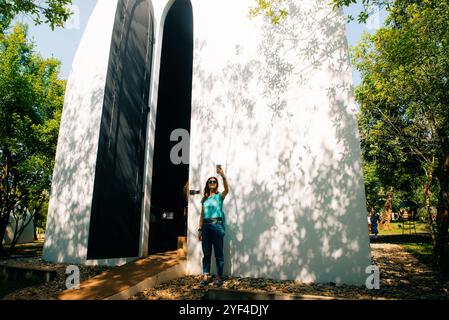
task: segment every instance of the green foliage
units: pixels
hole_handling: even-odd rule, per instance
[[[269,19],[275,25],[277,25],[283,21],[287,17],[288,13],[286,9],[281,6],[285,0],[254,0],[257,2],[257,6],[251,8],[250,13],[250,17],[255,17],[261,15],[263,15]]]
[[[44,1],[24,0],[17,1],[15,0],[0,0],[0,33],[3,33],[9,26],[12,20],[20,13],[26,14],[31,16],[36,24],[48,23],[53,30],[56,25],[62,27],[72,13],[70,11],[68,7],[72,2],[72,0],[48,0]]]
[[[393,0],[361,0],[362,8],[357,17],[357,21],[360,23],[366,23],[369,17],[374,11],[377,8],[383,8],[390,9]],[[359,0],[331,0],[331,4],[334,9],[351,6],[361,1]],[[354,17],[351,15],[348,16],[348,21],[353,21]],[[395,2],[408,1],[406,0],[400,0]]]
[[[381,190],[392,188],[402,197],[413,200],[424,205],[423,192],[428,186],[430,191],[429,205],[434,206],[436,201],[435,192],[441,192],[437,201],[439,208],[448,208],[447,200],[441,190],[448,190],[446,172],[440,169],[446,160],[449,143],[449,31],[449,0],[396,1],[389,9],[389,17],[384,28],[379,29],[374,35],[364,34],[358,46],[352,50],[353,63],[362,75],[362,83],[356,90],[356,98],[360,105],[359,124],[367,184],[368,199],[377,197]],[[432,229],[443,242],[447,241],[447,223],[442,217],[438,230]]]
[[[362,9],[359,13],[356,20],[360,23],[365,23],[374,11],[379,8],[383,8],[391,12],[393,8],[397,9],[404,10],[410,5],[421,6],[424,1],[420,0],[331,0],[331,4],[334,9],[351,6],[357,3],[361,3]],[[348,21],[353,21],[354,17],[351,15],[348,16]]]
[[[432,18],[427,20],[427,24],[405,26],[398,28],[391,25],[379,30],[373,35],[365,34],[360,43],[353,51],[354,64],[362,74],[363,82],[356,90],[356,97],[361,106],[359,118],[365,160],[377,163],[379,173],[387,185],[398,184],[404,191],[403,181],[411,181],[414,177],[423,175],[426,168],[434,169],[433,163],[440,146],[440,132],[447,132],[447,105],[445,99],[447,84],[445,73],[449,64],[449,59],[446,52],[434,50],[440,37],[445,38],[447,34],[436,37],[429,35],[428,29],[433,20],[439,18],[443,26],[448,24],[442,18],[425,11],[423,16],[431,14]],[[412,4],[407,11],[414,17],[421,11]],[[397,24],[398,20],[389,19],[389,24]]]
[[[10,216],[25,216],[28,210],[32,215],[42,210],[48,200],[50,185],[63,102],[65,86],[65,81],[58,79],[60,62],[55,59],[44,59],[34,52],[34,45],[27,40],[27,27],[19,24],[15,26],[9,35],[0,35],[0,165],[2,171],[0,183],[0,235],[2,239]]]

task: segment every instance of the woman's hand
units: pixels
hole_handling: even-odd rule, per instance
[[[224,177],[224,172],[222,168],[220,167],[218,168],[217,169],[217,173],[222,177]]]

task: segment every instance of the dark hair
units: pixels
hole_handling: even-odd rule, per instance
[[[208,183],[211,178],[213,178],[217,181],[216,192],[217,194],[218,192],[219,182],[217,178],[213,176],[212,176],[207,179],[204,189],[203,196],[203,197],[201,201],[202,204],[209,196],[210,194],[210,189]]]

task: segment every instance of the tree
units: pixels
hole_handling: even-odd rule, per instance
[[[286,0],[254,0],[257,4],[250,12],[250,16],[264,15],[272,20],[273,24],[278,24],[282,19],[286,17],[288,13],[287,9],[283,8],[282,4]],[[376,7],[390,9],[393,0],[361,0],[362,6],[362,10],[358,15],[357,19],[359,23],[365,23]],[[330,0],[330,4],[336,9],[353,5],[361,1],[359,0]],[[403,0],[403,2],[416,2],[421,0]],[[353,16],[349,15],[347,20],[354,20]]]
[[[250,9],[250,16],[255,17],[259,15],[262,15],[270,19],[272,23],[276,25],[286,18],[287,14],[287,10],[281,5],[286,1],[284,0],[254,0],[257,4],[256,6]]]
[[[44,1],[26,0],[22,0],[18,1],[14,0],[0,0],[0,33],[3,33],[9,26],[14,18],[20,13],[30,15],[36,24],[49,23],[52,29],[56,26],[62,27],[69,18],[71,14],[69,7],[73,0],[48,0]]]
[[[54,164],[54,159],[65,88],[65,81],[58,79],[60,62],[54,59],[44,59],[33,51],[34,47],[27,39],[27,27],[20,24],[15,26],[10,34],[6,35],[0,34],[0,164],[1,171],[0,182],[0,254],[5,254],[2,243],[9,220],[11,216],[25,217],[29,211],[32,215],[39,211],[48,199],[51,176]]]
[[[379,8],[384,8],[389,9],[391,5],[392,1],[390,0],[362,0],[362,11],[358,14],[357,21],[360,23],[365,23],[376,7]],[[331,3],[333,5],[334,9],[339,8],[346,6],[350,6],[361,1],[359,0],[332,0]],[[348,20],[352,20],[355,18],[351,15],[349,15]]]
[[[368,148],[375,155],[379,156],[376,160],[388,158],[383,153],[389,153],[392,146],[401,160],[395,169],[400,175],[412,173],[415,166],[417,177],[424,174],[427,178],[427,182],[423,189],[425,195],[433,183],[439,183],[438,211],[435,226],[435,240],[434,251],[437,262],[444,270],[449,268],[448,230],[449,226],[449,54],[449,0],[426,0],[424,1],[397,1],[389,8],[389,17],[384,28],[380,29],[373,35],[365,34],[359,45],[355,49],[353,53],[355,65],[362,75],[362,83],[356,90],[356,97],[361,106],[361,131],[365,131],[362,147]],[[413,175],[407,178],[413,180]]]
[[[417,6],[422,7],[424,1],[420,0],[332,0],[331,3],[333,5],[334,9],[353,5],[357,3],[362,3],[362,9],[359,13],[356,20],[360,23],[365,23],[371,14],[377,9],[385,9],[388,11],[393,11],[390,9],[395,8],[396,11],[402,11],[406,9],[409,5],[413,5]],[[349,14],[348,19],[350,21],[354,20],[353,16]]]

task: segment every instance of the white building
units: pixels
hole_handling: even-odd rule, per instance
[[[232,188],[223,205],[229,222],[225,238],[225,274],[316,282],[364,284],[366,278],[365,269],[370,263],[369,239],[366,230],[366,207],[350,67],[343,15],[329,6],[327,0],[286,1],[289,17],[277,27],[262,17],[251,19],[247,16],[254,0],[99,0],[78,49],[68,81],[57,151],[43,257],[51,261],[75,263],[118,265],[155,252],[176,249],[176,238],[185,231],[183,186],[189,182],[187,230],[188,244],[187,272],[193,274],[201,273],[201,244],[197,239],[201,193],[208,176],[215,175],[215,163],[221,163]],[[177,155],[189,163],[174,164]],[[186,144],[191,153],[177,148]]]
[[[29,243],[34,241],[34,220],[29,212],[24,219],[20,219],[16,220],[16,218],[11,215],[9,219],[9,223],[6,229],[5,235],[2,240],[4,244],[10,245],[14,239],[15,232],[16,228],[18,230],[23,229],[24,223],[27,224],[24,228],[22,232],[17,241],[17,244]]]

